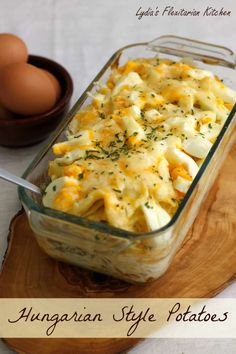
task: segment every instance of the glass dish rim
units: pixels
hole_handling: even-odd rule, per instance
[[[198,183],[213,157],[221,142],[227,130],[234,118],[236,113],[236,103],[227,118],[216,140],[210,150],[188,190],[171,219],[167,224],[160,228],[152,231],[140,233],[117,228],[108,224],[104,224],[98,221],[94,221],[81,216],[77,216],[41,206],[34,201],[27,193],[24,187],[18,187],[18,194],[21,201],[30,209],[46,216],[61,220],[65,222],[95,230],[96,231],[131,240],[135,238],[135,240],[159,236],[173,227],[178,220],[188,202]],[[57,137],[61,134],[77,111],[82,105],[87,98],[87,94],[94,86],[95,82],[99,80],[104,73],[120,56],[124,50],[138,46],[148,46],[150,42],[141,42],[128,45],[118,49],[108,60],[99,72],[91,82],[72,107],[49,140],[36,155],[23,173],[22,178],[26,179],[29,174],[36,167],[38,163],[50,149]],[[198,41],[183,37],[168,35],[157,37],[157,39],[172,38],[183,40],[186,39],[196,44],[201,43],[216,47],[222,49],[227,49],[232,55],[234,54],[230,49],[226,47],[205,42]]]

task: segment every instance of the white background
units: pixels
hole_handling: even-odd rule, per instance
[[[28,46],[30,53],[44,56],[54,59],[66,67],[72,75],[75,88],[72,103],[77,99],[101,67],[116,49],[127,44],[151,40],[161,35],[172,34],[193,38],[227,46],[236,52],[236,0],[167,0],[72,0],[0,0],[0,32],[9,32],[17,34],[24,39]],[[149,339],[129,352],[133,354],[147,353],[188,354],[231,354],[236,353],[236,340],[210,339],[206,340],[188,339],[179,340],[171,339]],[[0,180],[0,258],[2,258],[6,248],[9,221],[20,208],[15,187]],[[146,11],[149,7],[162,9],[168,5],[173,6],[177,9],[202,10],[208,6],[212,6],[218,9],[222,7],[232,12],[231,17],[148,17],[138,20],[135,14],[140,6]],[[28,164],[41,147],[42,143],[29,148],[15,149],[0,148],[0,166],[5,168],[14,173],[21,175]],[[220,294],[219,296],[236,297],[236,284],[233,284]],[[11,352],[0,342],[0,354]]]

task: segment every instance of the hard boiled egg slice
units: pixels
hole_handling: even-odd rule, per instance
[[[78,180],[72,177],[63,176],[59,178],[52,181],[47,187],[44,193],[43,199],[43,203],[45,207],[53,208],[59,210],[66,212],[67,211],[72,209],[75,202],[78,198],[80,188]]]
[[[207,77],[212,78],[213,78],[213,73],[210,72],[210,71],[198,69],[199,68],[193,68],[195,69],[191,69],[188,71],[188,75],[194,79],[199,80],[201,80]]]
[[[216,123],[212,122],[214,123],[204,124],[202,125],[200,129],[200,133],[204,134],[205,137],[213,143],[215,143],[214,142],[216,138],[219,134],[222,128],[222,126],[220,124]]]
[[[127,131],[127,135],[130,137],[129,140],[131,139],[132,140],[131,137],[133,138],[133,142],[135,143],[142,140],[143,138],[144,140],[146,136],[142,128],[138,122],[131,116],[124,116],[123,118],[122,116],[123,129]],[[132,143],[132,141],[131,141],[128,142]]]
[[[170,164],[177,166],[180,165],[184,165],[188,171],[191,177],[194,178],[196,175],[199,169],[199,168],[195,161],[189,156],[182,151],[174,147],[169,147],[166,152],[166,157]]]
[[[59,165],[67,165],[71,164],[75,161],[84,157],[85,157],[86,153],[86,150],[78,148],[74,150],[66,153],[61,157],[55,159],[54,161]]]
[[[194,116],[199,123],[202,124],[208,124],[216,121],[216,113],[211,111],[203,111],[199,112],[196,112],[194,115]]]
[[[170,215],[164,210],[161,206],[151,199],[149,199],[146,203],[141,206],[145,219],[145,220],[150,231],[156,230],[162,227],[168,223],[171,219]]]
[[[195,128],[196,122],[194,119],[194,118],[189,117],[186,121],[186,118],[180,117],[175,117],[167,119],[165,123],[168,125],[178,133],[179,135],[183,136],[193,136],[196,132]]]
[[[73,135],[68,136],[69,140],[63,142],[57,143],[53,145],[53,153],[56,155],[60,155],[77,149],[81,147],[82,146],[91,146],[91,141],[94,137],[94,134],[92,130],[83,130],[85,131],[81,131],[76,135],[71,136]]]
[[[133,105],[127,110],[129,110],[129,114],[135,118],[139,118],[141,113],[141,111],[139,107],[135,105]]]
[[[94,96],[92,96],[93,100],[93,105],[97,108],[101,108],[104,103],[105,105],[105,100],[106,96],[102,94],[98,93]]]
[[[178,176],[173,183],[174,188],[180,192],[185,194],[189,188],[192,182],[192,181],[182,178],[184,177]]]
[[[112,95],[114,95],[118,94],[123,87],[127,85],[128,86],[132,86],[139,85],[143,83],[143,81],[138,74],[139,73],[133,72],[129,72],[128,74],[124,76],[120,79],[118,81],[116,84],[115,88],[113,90]]]
[[[158,120],[159,117],[163,117],[162,116],[156,109],[149,109],[151,110],[147,110],[145,113],[145,118],[149,123],[153,123],[151,122]]]
[[[206,157],[213,144],[208,140],[202,136],[200,135],[198,135],[193,138],[189,138],[183,141],[182,146],[184,151],[188,153],[190,155],[201,159]]]
[[[142,104],[142,100],[140,100],[140,92],[135,90],[134,90],[132,91],[131,91],[128,98],[130,103],[134,104],[139,106],[141,102],[141,106]]]

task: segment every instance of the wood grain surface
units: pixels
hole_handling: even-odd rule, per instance
[[[187,236],[181,248],[175,257],[169,269],[162,277],[155,281],[144,285],[134,285],[103,275],[95,273],[53,260],[43,253],[37,244],[27,222],[27,218],[24,212],[20,212],[13,220],[10,227],[9,242],[0,277],[0,297],[60,297],[64,298],[97,297],[160,297],[165,298],[180,297],[211,297],[217,294],[236,278],[236,190],[235,186],[236,176],[236,144],[235,144],[223,165],[217,179],[202,206],[199,214]],[[137,339],[6,339],[5,342],[19,353],[42,354],[56,353],[65,354],[110,354],[117,353],[130,347],[137,343]]]

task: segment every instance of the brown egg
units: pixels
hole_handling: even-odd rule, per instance
[[[49,78],[53,85],[56,93],[56,100],[58,101],[59,97],[60,99],[61,93],[61,87],[58,80],[57,79],[52,73],[44,69],[41,69],[47,76]]]
[[[5,66],[13,63],[22,62],[26,62],[28,58],[28,52],[27,48],[25,44],[20,38],[15,35],[11,34],[4,33],[0,34],[0,69]]]
[[[13,113],[8,110],[0,103],[0,119],[4,119],[5,120],[9,119],[13,119],[15,118]]]
[[[23,115],[35,115],[44,113],[52,108],[56,102],[56,91],[51,81],[42,70],[28,63],[15,63],[17,64],[12,64],[5,67],[0,70],[0,101],[6,108],[15,113]]]

